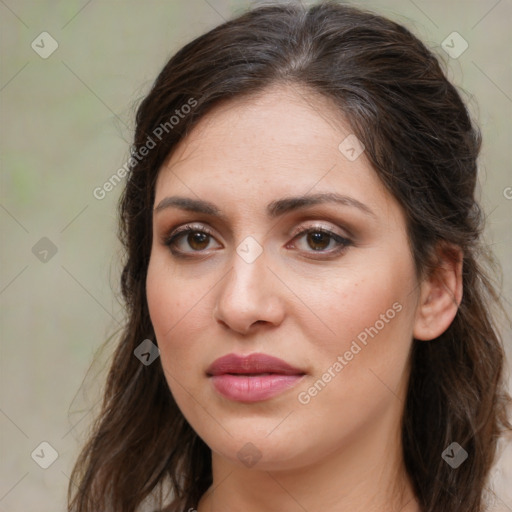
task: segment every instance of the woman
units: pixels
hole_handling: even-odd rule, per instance
[[[74,471],[69,510],[79,512],[103,510],[130,512],[149,504],[168,511],[315,511],[478,512],[485,511],[487,482],[499,435],[509,428],[503,379],[503,351],[490,309],[497,296],[484,272],[485,252],[479,240],[483,220],[474,196],[480,138],[457,91],[447,80],[435,57],[406,28],[376,15],[326,1],[312,7],[275,5],[257,8],[190,42],[169,60],[139,108],[129,176],[120,205],[121,235],[127,254],[121,285],[127,306],[128,321],[112,363],[101,414]]]

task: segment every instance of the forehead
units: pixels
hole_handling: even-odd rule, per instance
[[[288,156],[290,160],[298,155],[307,156],[307,149],[326,150],[335,155],[337,151],[338,139],[346,137],[351,131],[348,124],[330,100],[296,85],[275,85],[255,94],[226,101],[215,107],[199,121],[190,134],[180,142],[167,162],[175,166],[182,160],[192,160],[196,157],[202,157],[204,152],[210,152],[210,159],[234,159],[240,156],[237,150],[250,150],[253,154],[261,150],[258,160],[262,160]]]
[[[156,187],[155,204],[171,191],[193,195],[206,199],[210,196],[222,194],[222,198],[243,201],[245,206],[259,208],[261,200],[279,196],[334,191],[355,196],[378,209],[389,208],[393,200],[381,182],[363,152],[357,159],[351,159],[352,154],[346,152],[347,146],[353,145],[354,134],[337,106],[329,99],[294,85],[272,87],[257,95],[230,100],[216,107],[202,118],[187,137],[180,142],[160,170]]]

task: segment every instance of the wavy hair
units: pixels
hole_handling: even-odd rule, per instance
[[[485,494],[500,435],[511,427],[507,417],[509,398],[503,381],[504,353],[493,311],[500,297],[492,280],[492,257],[481,240],[484,219],[475,197],[480,136],[456,88],[448,81],[436,56],[405,27],[375,14],[327,0],[311,6],[275,4],[254,8],[191,41],[170,58],[137,110],[130,171],[119,205],[120,235],[126,254],[120,285],[126,306],[127,320],[112,361],[101,410],[88,441],[75,465],[69,490],[69,512],[136,512],[148,498],[156,496],[161,509],[178,512],[194,507],[212,482],[211,451],[186,421],[170,393],[160,362],[145,367],[132,353],[144,338],[155,339],[147,304],[145,285],[152,240],[152,214],[155,184],[160,166],[177,145],[217,103],[258,93],[275,84],[295,85],[333,100],[361,142],[376,173],[403,208],[417,275],[424,276],[436,266],[431,256],[440,244],[456,245],[463,250],[463,298],[453,323],[439,338],[428,342],[413,340],[410,377],[402,424],[403,458],[422,512],[482,512],[485,508]],[[455,440],[469,453],[469,460],[455,470],[440,455]],[[186,112],[175,125],[169,121],[173,115]]]

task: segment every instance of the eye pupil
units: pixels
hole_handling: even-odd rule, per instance
[[[309,244],[312,249],[317,250],[322,250],[326,248],[329,244],[330,240],[330,236],[325,233],[316,231],[318,232],[314,232],[308,233],[308,244],[311,240],[314,245],[319,244],[322,246],[320,247],[316,247],[310,244]]]
[[[187,240],[191,248],[198,250],[201,250],[207,247],[208,243],[204,244],[204,242],[208,240],[209,235],[205,233],[197,232],[191,232],[188,236],[188,240]]]

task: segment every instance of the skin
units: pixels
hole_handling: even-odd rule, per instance
[[[169,195],[212,201],[226,218],[169,207],[154,211],[153,242],[147,278],[147,299],[163,366],[172,395],[191,426],[212,450],[213,484],[197,506],[197,511],[252,511],[420,512],[401,459],[400,422],[409,374],[408,358],[413,338],[428,340],[444,332],[454,317],[461,295],[460,262],[445,261],[440,271],[419,283],[408,243],[403,209],[384,187],[363,153],[351,162],[337,148],[352,130],[329,100],[295,86],[279,84],[254,97],[234,99],[215,108],[184,138],[160,169],[155,191],[155,208]],[[261,352],[278,357],[307,373],[300,384],[268,400],[254,403],[233,402],[218,394],[206,374],[207,367],[219,357],[233,352],[239,354]],[[363,203],[372,213],[350,205],[324,203],[270,218],[265,213],[268,203],[285,197],[334,191]],[[306,392],[338,360],[365,329],[375,325],[383,314],[388,320],[358,353],[306,405],[298,400],[299,392]],[[200,243],[184,235],[176,246],[191,257],[177,258],[165,243],[165,236],[188,222],[211,229],[212,236]],[[320,243],[296,232],[320,226],[352,241],[336,255],[337,242],[328,236]],[[250,235],[264,250],[254,262],[248,264],[235,250]],[[236,456],[248,442],[258,461],[251,468]],[[398,303],[400,310],[391,320],[385,312]]]

